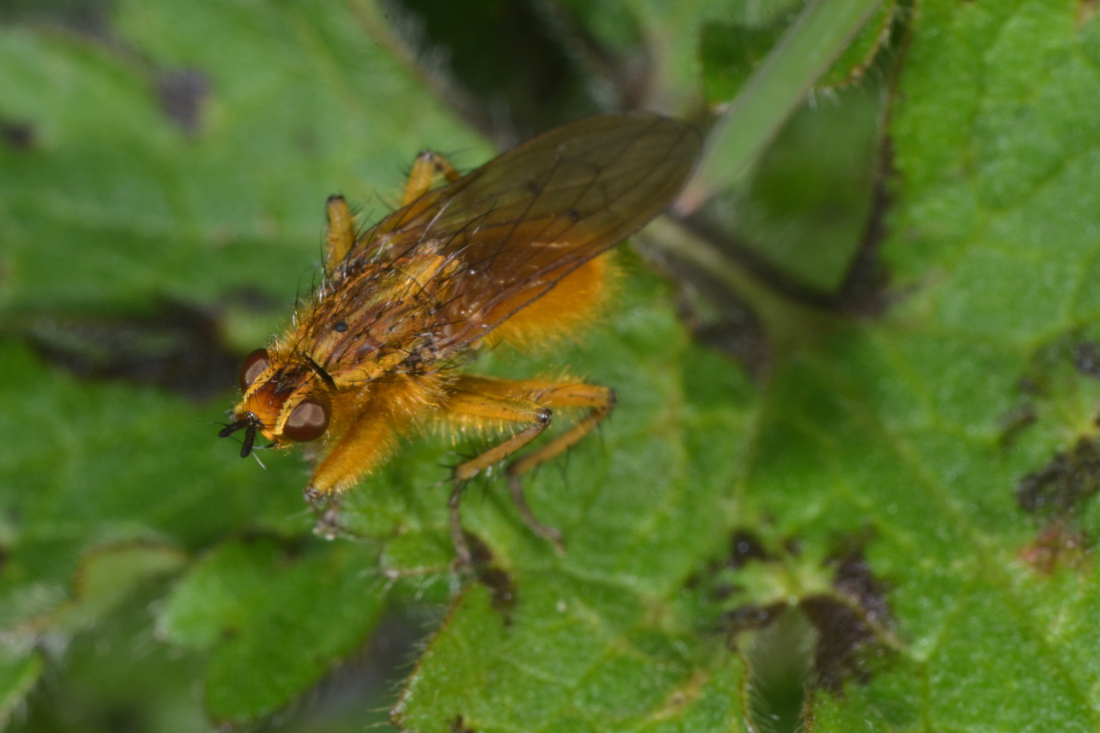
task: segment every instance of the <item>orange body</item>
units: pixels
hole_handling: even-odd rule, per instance
[[[436,420],[463,427],[502,429],[512,434],[499,444],[456,467],[451,502],[452,532],[462,560],[469,559],[459,524],[458,504],[463,482],[523,447],[547,428],[555,408],[585,408],[589,414],[550,442],[509,465],[507,473],[518,507],[534,530],[557,542],[558,534],[534,520],[524,502],[518,476],[572,446],[612,410],[615,395],[606,387],[577,383],[502,380],[465,374],[455,369],[480,349],[499,343],[535,344],[575,329],[603,300],[609,266],[601,254],[645,224],[670,202],[685,182],[699,154],[700,138],[692,128],[667,118],[642,114],[590,118],[539,136],[461,178],[444,159],[426,152],[416,160],[405,194],[404,206],[361,235],[342,197],[328,200],[328,248],[323,285],[300,309],[291,327],[269,347],[252,352],[242,365],[240,381],[243,397],[222,437],[244,429],[243,456],[251,452],[257,431],[279,447],[304,442],[315,467],[306,492],[310,498],[329,496],[349,488],[388,458],[400,436]],[[432,181],[442,175],[448,184],[431,190]]]

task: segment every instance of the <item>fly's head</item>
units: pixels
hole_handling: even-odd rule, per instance
[[[232,423],[219,432],[220,437],[225,438],[243,430],[241,456],[246,457],[252,452],[258,433],[272,442],[274,447],[292,443],[307,443],[321,438],[328,429],[331,410],[331,377],[306,355],[302,362],[280,359],[271,351],[261,348],[253,351],[243,361],[239,374],[239,385],[244,396],[232,412]]]

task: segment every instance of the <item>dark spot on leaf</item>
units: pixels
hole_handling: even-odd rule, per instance
[[[343,333],[348,330],[348,326],[346,322],[342,321],[338,321],[334,326],[334,330],[339,333]]]
[[[1035,540],[1020,549],[1020,558],[1039,573],[1050,574],[1061,568],[1077,568],[1082,565],[1091,542],[1075,521],[1085,505],[1100,489],[1100,442],[1093,438],[1081,437],[1069,453],[1058,453],[1046,466],[1022,479],[1017,486],[1016,495],[1021,509],[1042,519],[1042,525]]]
[[[712,601],[722,601],[732,596],[742,588],[734,582],[735,571],[754,561],[759,562],[774,562],[777,558],[765,548],[764,541],[755,533],[743,527],[734,531],[731,537],[728,557],[713,560],[707,564],[706,569],[688,577],[684,584],[687,589],[700,591]],[[726,618],[722,623],[723,628],[728,628],[734,619]]]
[[[470,550],[472,563],[477,581],[488,589],[492,606],[503,616],[506,625],[510,625],[513,611],[517,598],[515,581],[511,574],[493,563],[494,559],[491,549],[477,536],[471,533],[465,533],[465,539]]]
[[[7,147],[19,151],[24,151],[33,147],[37,140],[34,127],[28,123],[22,123],[0,120],[0,141]]]
[[[1049,523],[1038,535],[1035,541],[1023,547],[1019,554],[1021,559],[1039,573],[1046,575],[1050,575],[1060,568],[1076,569],[1086,560],[1087,541],[1083,533],[1069,522],[1056,520]]]
[[[1002,447],[1009,448],[1026,428],[1036,423],[1038,416],[1031,404],[1024,404],[1014,410],[1002,419],[1002,431],[999,442]]]
[[[188,69],[177,69],[157,72],[156,77],[156,89],[162,112],[184,133],[192,136],[197,133],[201,119],[202,104],[210,92],[210,84],[205,74],[196,70]]]
[[[732,568],[739,568],[754,560],[761,561],[774,560],[774,556],[767,552],[760,538],[754,533],[746,529],[737,529],[731,538],[730,555],[728,565]]]
[[[870,681],[872,662],[885,659],[893,654],[883,640],[891,622],[885,584],[874,577],[862,553],[857,551],[837,559],[837,570],[833,585],[835,592],[808,596],[800,601],[800,607],[819,634],[813,660],[813,684],[819,688],[835,693],[841,690],[846,679],[853,679],[863,685]]]
[[[507,623],[511,623],[511,616],[516,600],[514,579],[508,572],[496,567],[490,567],[478,572],[478,581],[487,587],[491,593],[492,606],[503,615]]]
[[[797,605],[816,632],[816,639],[809,671],[812,684],[820,689],[839,692],[847,679],[865,683],[869,681],[874,668],[873,662],[891,656],[890,629],[893,622],[887,599],[887,584],[875,577],[860,548],[866,537],[856,537],[829,562],[836,568],[831,590],[802,597]],[[767,605],[746,604],[723,614],[721,627],[730,634],[731,646],[737,649],[739,633],[769,628],[792,607],[786,600]]]
[[[767,605],[747,604],[736,608],[723,615],[721,623],[721,628],[730,634],[730,645],[736,649],[738,635],[745,631],[760,629],[769,625],[781,614],[790,607],[785,601]]]
[[[1022,377],[1018,383],[1018,389],[1024,394],[1029,395],[1033,395],[1042,393],[1042,387],[1033,377]]]
[[[1073,362],[1076,369],[1083,374],[1095,378],[1100,378],[1100,344],[1090,341],[1077,344],[1073,349]]]
[[[894,173],[892,140],[884,135],[879,147],[871,204],[859,246],[841,286],[838,300],[841,310],[858,315],[875,317],[881,315],[890,304],[891,299],[887,294],[888,275],[879,256],[880,249],[887,236],[886,217],[890,210],[891,200],[887,183]]]
[[[89,37],[104,40],[110,36],[109,25],[109,17],[112,10],[113,0],[66,0],[62,2],[43,2],[39,0],[9,0],[0,3],[0,25],[9,22],[39,23],[60,25]]]
[[[450,733],[476,733],[475,729],[469,727],[465,724],[464,715],[458,714],[451,720],[449,728]]]
[[[813,663],[814,685],[834,693],[840,692],[846,679],[854,679],[863,685],[870,681],[870,674],[862,657],[863,651],[878,649],[875,638],[870,628],[857,610],[828,595],[817,595],[803,599],[800,605],[810,622],[819,632]]]
[[[855,550],[838,559],[837,571],[834,581],[834,587],[847,597],[855,599],[869,622],[875,625],[884,627],[889,624],[890,613],[886,598],[886,594],[889,589],[887,584],[875,578],[861,550]]]
[[[803,596],[793,603],[783,594],[773,603],[745,603],[723,613],[717,626],[727,636],[729,647],[737,651],[748,663],[745,704],[749,717],[763,729],[767,721],[780,718],[795,721],[783,730],[794,729],[808,697],[815,690],[840,692],[848,681],[866,684],[879,666],[893,656],[898,644],[892,633],[893,620],[887,599],[888,585],[874,575],[862,551],[870,537],[869,531],[842,538],[839,549],[826,564],[835,570],[831,589]],[[734,537],[735,548],[740,539],[742,553],[758,562],[780,564],[780,558],[752,541],[750,532],[738,532]],[[743,567],[726,566],[723,570],[736,576],[744,571]]]
[[[216,317],[209,313],[181,303],[164,303],[152,314],[125,316],[85,316],[48,313],[28,314],[11,317],[4,332],[26,343],[48,362],[80,378],[128,381],[162,387],[197,401],[203,401],[222,394],[234,383],[239,360],[221,341]]]
[[[783,544],[783,550],[795,558],[802,555],[803,545],[800,539],[791,537],[787,539]]]
[[[1063,517],[1079,507],[1081,503],[1095,495],[1100,488],[1100,447],[1095,439],[1081,438],[1069,453],[1058,453],[1046,466],[1022,479],[1015,490],[1020,508],[1029,513],[1047,517]]]

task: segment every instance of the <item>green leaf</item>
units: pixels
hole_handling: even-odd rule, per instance
[[[45,666],[45,661],[39,652],[18,653],[15,649],[2,648],[0,652],[0,725],[6,726],[16,712],[25,697],[37,682]]]
[[[307,292],[319,259],[325,196],[339,191],[374,214],[385,211],[416,151],[427,146],[455,154],[464,168],[488,160],[491,150],[425,89],[437,79],[404,54],[378,5],[272,2],[93,2],[91,22],[25,15],[0,29],[0,335],[0,616],[2,715],[26,706],[13,730],[111,729],[120,710],[141,730],[173,731],[199,718],[234,727],[278,714],[290,730],[310,726],[287,709],[367,641],[388,609],[442,617],[383,690],[356,688],[350,730],[372,719],[362,708],[391,707],[394,724],[413,730],[744,730],[799,717],[810,730],[1095,730],[1098,665],[1093,550],[1100,524],[1097,494],[1100,310],[1096,215],[1100,29],[1088,4],[1035,0],[963,3],[931,0],[904,9],[905,44],[892,84],[841,91],[827,112],[801,103],[874,3],[855,0],[796,28],[794,50],[772,48],[771,73],[748,81],[725,140],[735,153],[709,157],[706,195],[742,183],[733,218],[771,270],[666,223],[648,230],[705,272],[681,284],[744,307],[724,342],[759,350],[756,376],[694,340],[676,313],[682,294],[623,252],[615,304],[582,337],[530,355],[495,351],[471,366],[481,373],[517,378],[565,374],[616,388],[620,402],[599,431],[523,483],[534,514],[566,535],[563,555],[528,529],[497,475],[471,482],[462,505],[463,525],[483,562],[470,573],[452,573],[445,467],[484,444],[465,436],[412,436],[391,463],[347,495],[331,543],[312,536],[315,517],[300,500],[308,469],[297,455],[262,453],[266,471],[215,436],[233,397],[236,360],[289,318],[294,291]],[[652,38],[654,99],[693,99],[700,57],[705,88],[720,88],[721,58],[732,58],[722,2],[659,8],[636,2],[575,9],[591,36],[618,51]],[[845,284],[853,254],[871,258],[890,279],[877,304],[807,298]],[[872,161],[881,94],[888,111],[892,174],[877,181]],[[867,57],[867,42],[838,62],[849,67]],[[774,270],[806,287],[773,287]]]
[[[0,574],[0,617],[5,638],[63,648],[72,633],[102,620],[132,588],[174,565],[241,532],[284,537],[308,535],[314,522],[301,501],[301,460],[272,460],[266,473],[215,436],[231,399],[235,368],[217,367],[227,347],[217,333],[252,335],[234,349],[246,351],[288,315],[295,289],[307,282],[317,262],[325,197],[338,190],[373,210],[400,185],[401,172],[419,149],[428,144],[474,157],[480,143],[437,104],[347,9],[288,4],[260,11],[214,3],[182,5],[120,2],[85,28],[27,22],[0,28],[0,121],[6,134],[0,149],[0,345],[0,432],[7,442],[0,456],[0,537],[5,555]],[[301,643],[317,645],[280,679],[247,697],[223,678],[256,651],[240,643],[209,669],[209,706],[219,717],[234,718],[270,711],[304,689],[360,641],[377,618],[379,598],[357,599],[304,622]],[[314,565],[319,583],[347,561],[349,577],[371,568],[371,552],[348,561],[347,550],[325,545]],[[196,371],[212,364],[205,390],[219,394],[215,401],[193,402]],[[89,564],[106,548],[133,548],[123,565]],[[211,328],[215,336],[155,340],[157,322],[170,334]],[[166,299],[206,313],[206,326],[164,306]],[[327,637],[316,628],[323,618],[339,619],[346,610],[352,620]],[[85,382],[69,373],[79,363],[91,363],[101,379]],[[163,347],[169,356],[150,379],[152,354]],[[92,595],[81,589],[91,567],[100,567]],[[359,588],[342,575],[336,593]],[[287,598],[295,598],[292,585],[276,585]],[[247,80],[233,69],[252,68]]]
[[[1097,597],[1086,558],[1075,559],[1074,544],[1096,542],[1095,512],[1083,502],[1069,507],[1051,522],[1028,516],[1017,502],[1017,487],[1080,439],[1096,441],[1092,419],[1100,392],[1094,379],[1074,369],[1071,345],[1095,339],[1099,310],[1090,294],[1097,249],[1096,211],[1095,110],[1100,78],[1092,61],[1096,22],[1084,24],[1074,3],[1024,1],[983,5],[933,2],[922,5],[899,84],[891,124],[898,174],[886,251],[897,291],[908,294],[880,326],[847,335],[827,352],[795,359],[777,387],[811,384],[816,416],[792,396],[777,401],[776,414],[799,413],[774,424],[752,484],[791,533],[811,523],[851,532],[861,525],[874,528],[869,553],[880,575],[892,584],[890,599],[906,647],[897,664],[865,686],[847,687],[845,698],[822,701],[819,730],[850,730],[856,725],[897,728],[1093,730],[1098,666],[1089,616]],[[799,459],[821,465],[820,481],[835,488],[826,499],[798,484],[783,462],[792,452],[783,422],[805,434],[818,447],[800,451]],[[1005,439],[1011,418],[1024,405],[1033,422]]]
[[[304,689],[317,682],[334,661],[350,655],[377,622],[385,597],[384,586],[365,571],[377,554],[372,548],[343,543],[327,553],[311,547],[302,557],[289,556],[271,542],[224,544],[203,560],[174,591],[160,619],[161,631],[169,641],[186,646],[213,649],[205,687],[205,705],[213,720],[223,722],[246,722],[280,709]]]

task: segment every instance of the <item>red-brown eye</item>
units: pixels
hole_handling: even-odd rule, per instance
[[[284,426],[282,432],[282,436],[296,442],[307,442],[319,438],[327,428],[329,419],[328,410],[324,405],[314,399],[305,399],[294,408]]]
[[[265,349],[261,348],[253,351],[248,354],[243,362],[239,372],[239,385],[242,392],[247,390],[252,384],[270,365],[269,355]]]

